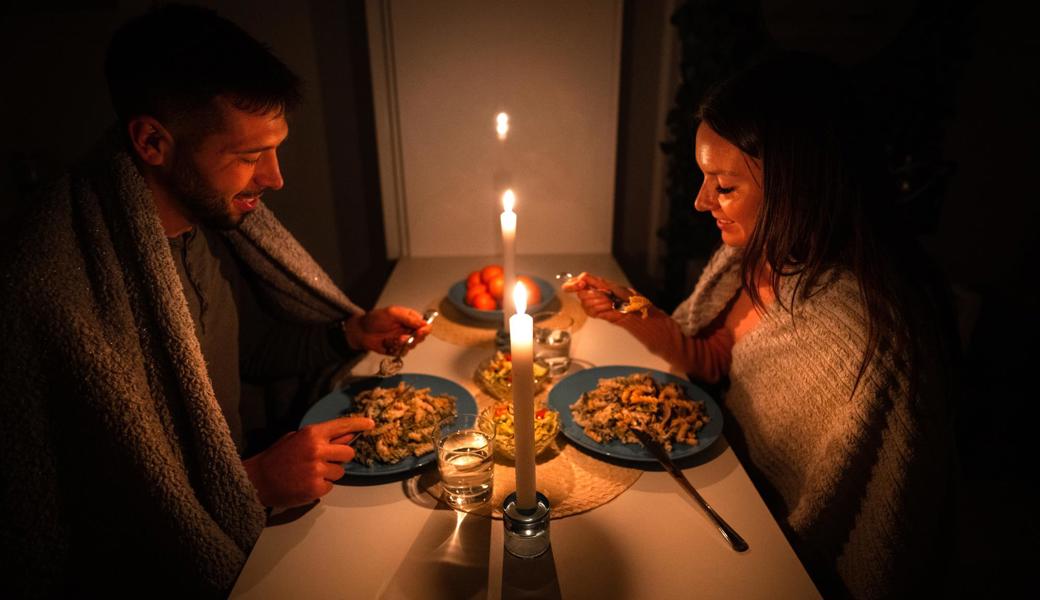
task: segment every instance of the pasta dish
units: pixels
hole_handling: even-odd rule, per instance
[[[431,395],[429,388],[416,388],[401,381],[396,388],[376,388],[364,391],[356,396],[350,416],[363,416],[375,420],[375,428],[359,435],[353,445],[356,451],[355,461],[371,466],[374,462],[395,463],[409,456],[420,456],[432,451],[436,425],[443,419],[456,414],[455,399],[452,395]]]
[[[574,421],[584,429],[584,433],[599,444],[616,439],[624,443],[640,443],[630,430],[634,428],[644,430],[671,451],[673,443],[698,444],[697,433],[709,420],[703,401],[690,400],[683,387],[673,383],[661,384],[654,380],[649,373],[636,373],[631,375],[600,379],[596,388],[583,394],[570,408]]]

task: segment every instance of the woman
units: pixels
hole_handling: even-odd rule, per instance
[[[695,380],[722,384],[728,438],[825,597],[881,598],[914,593],[935,556],[930,549],[948,499],[949,433],[947,408],[949,352],[941,294],[932,293],[930,272],[900,228],[879,148],[872,140],[850,92],[831,65],[802,55],[787,55],[762,62],[716,86],[700,104],[694,154],[705,180],[694,203],[695,210],[712,213],[721,232],[723,246],[714,254],[691,294],[670,316],[654,307],[644,316],[614,310],[604,288],[623,296],[631,292],[587,273],[567,283],[564,290],[576,292],[587,313],[623,326],[654,352]]]

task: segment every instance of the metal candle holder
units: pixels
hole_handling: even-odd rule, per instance
[[[509,353],[511,350],[511,340],[509,332],[503,328],[499,328],[496,332],[495,341],[495,349],[504,353]]]
[[[550,546],[549,528],[550,518],[550,505],[548,499],[541,492],[536,492],[536,507],[531,510],[521,510],[517,504],[517,496],[514,491],[506,497],[502,504],[503,520],[505,534],[504,541],[506,551],[519,558],[534,558],[543,554]]]

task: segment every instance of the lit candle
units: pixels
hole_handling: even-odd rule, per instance
[[[496,115],[496,131],[499,141],[505,141],[508,135],[509,129],[509,118],[508,114],[504,112],[501,112]]]
[[[517,313],[510,317],[510,332],[512,379],[512,393],[514,416],[514,433],[517,498],[518,509],[532,510],[536,507],[535,487],[534,417],[533,318],[525,313],[527,301],[527,289],[522,285],[516,285],[512,290]]]
[[[508,291],[513,289],[516,281],[515,264],[515,254],[514,250],[517,220],[517,215],[513,210],[515,203],[515,195],[511,189],[507,189],[502,195],[503,212],[501,213],[500,220],[502,234],[503,252],[503,273],[504,281],[502,302],[503,306],[503,326],[506,332],[510,331],[510,315],[514,312],[512,295]]]

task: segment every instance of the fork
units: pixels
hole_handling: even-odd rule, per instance
[[[381,360],[376,376],[382,378],[390,377],[398,373],[403,367],[403,354],[411,345],[415,340],[415,336],[413,333],[394,356],[389,356]],[[438,311],[434,309],[429,309],[423,313],[423,320],[428,324],[432,323],[439,315]]]
[[[612,309],[618,312],[627,313],[632,311],[627,300],[623,299],[609,288],[592,288],[605,295],[611,302]],[[556,274],[555,278],[565,282],[575,277],[571,272],[561,272]],[[631,293],[636,294],[635,290],[628,288]]]

